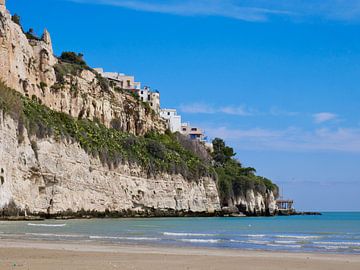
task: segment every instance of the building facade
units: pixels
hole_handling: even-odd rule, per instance
[[[188,137],[193,140],[197,140],[201,142],[206,142],[207,139],[205,135],[205,132],[201,129],[200,128],[191,126],[189,123],[182,123],[180,132]]]
[[[181,116],[179,115],[177,115],[177,111],[174,109],[161,109],[160,112],[160,116],[168,121],[169,128],[171,132],[181,132]]]
[[[160,113],[160,93],[157,91],[152,91],[149,87],[145,86],[144,88],[137,90],[137,92],[141,101],[148,103],[153,110],[157,113]]]
[[[160,93],[157,91],[153,91],[148,87],[141,88],[141,82],[135,82],[134,76],[129,76],[122,73],[112,72],[106,72],[101,68],[95,68],[94,70],[98,72],[101,76],[107,79],[111,82],[117,87],[121,89],[129,90],[137,94],[138,94],[140,100],[149,104],[149,105],[158,115],[160,112]]]
[[[141,83],[139,82],[135,82],[135,80],[134,76],[132,76],[126,75],[122,73],[112,72],[106,72],[101,68],[95,68],[94,70],[98,72],[102,77],[106,78],[111,82],[112,82],[118,87],[122,89],[131,90],[140,90],[141,88]]]

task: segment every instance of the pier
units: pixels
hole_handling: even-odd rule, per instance
[[[295,209],[293,207],[294,201],[292,200],[288,200],[280,199],[276,201],[276,204],[278,208],[278,214],[281,215],[290,215],[294,213],[295,213]]]

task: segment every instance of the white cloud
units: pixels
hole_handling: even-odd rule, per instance
[[[218,107],[210,105],[206,103],[198,102],[194,102],[196,103],[182,104],[179,107],[180,111],[186,113],[194,113],[213,114],[217,113],[221,114],[225,114],[239,116],[263,116],[286,117],[293,117],[301,115],[299,112],[295,112],[283,110],[277,107],[272,107],[267,111],[261,111],[243,104],[235,106],[234,105],[222,106],[218,106]]]
[[[165,13],[186,16],[216,16],[227,17],[247,21],[266,21],[269,15],[274,14],[287,14],[290,12],[283,10],[277,10],[273,8],[269,9],[258,7],[254,7],[246,5],[243,6],[232,0],[160,0],[156,1],[144,0],[69,0],[71,1],[81,3],[91,3],[109,5],[143,11],[161,13]]]
[[[184,104],[180,105],[180,109],[182,112],[189,113],[198,113],[211,114],[217,112],[212,107],[206,104],[202,103],[194,103],[190,104]]]
[[[246,116],[250,116],[254,114],[253,110],[248,109],[244,106],[242,105],[237,107],[229,106],[220,108],[218,111],[222,113],[231,115]]]
[[[326,112],[323,112],[319,113],[313,114],[313,118],[315,123],[319,124],[330,121],[335,120],[338,118],[338,115],[333,113]]]
[[[211,138],[219,137],[229,141],[238,149],[255,150],[270,150],[296,152],[301,151],[330,151],[347,152],[360,153],[360,128],[355,128],[321,129],[317,129],[312,131],[306,131],[302,129],[292,127],[281,130],[263,129],[259,128],[251,129],[232,129],[225,127],[209,127],[204,129]]]
[[[214,107],[204,103],[194,103],[190,104],[183,104],[179,106],[180,110],[185,113],[198,113],[209,114],[220,113],[232,115],[243,116],[250,116],[254,114],[254,110],[250,109],[243,105],[237,106]]]
[[[244,0],[240,1],[236,0],[140,0],[66,0],[81,3],[91,3],[116,6],[131,9],[149,12],[164,13],[186,16],[218,16],[247,21],[266,21],[272,16],[279,16],[301,20],[305,18],[318,18],[330,20],[340,20],[344,21],[359,20],[360,16],[360,0],[314,0],[310,1],[306,0],[294,0],[290,1],[278,0]]]

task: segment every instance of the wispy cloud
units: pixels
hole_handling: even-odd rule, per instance
[[[327,112],[323,112],[319,113],[313,114],[313,118],[315,123],[319,124],[330,121],[338,119],[338,115],[333,113]]]
[[[360,153],[360,129],[356,128],[320,129],[316,129],[312,131],[306,131],[302,129],[292,127],[281,130],[263,129],[259,128],[251,129],[233,129],[225,127],[209,127],[205,129],[209,137],[220,137],[231,142],[237,149],[256,150],[271,150],[297,152],[298,151],[334,151]]]
[[[254,114],[256,112],[252,109],[248,108],[245,105],[235,106],[216,107],[203,103],[194,103],[190,104],[184,104],[180,105],[180,108],[181,112],[188,113],[197,113],[208,114],[221,113],[230,115],[245,116],[250,116]]]
[[[184,113],[194,113],[213,114],[217,113],[222,114],[234,115],[239,116],[262,116],[285,117],[291,117],[300,116],[301,114],[300,112],[288,111],[275,106],[271,107],[269,110],[263,111],[257,109],[243,104],[239,105],[232,105],[217,107],[206,103],[198,102],[194,102],[196,103],[182,104],[179,107],[180,111]]]
[[[301,20],[305,18],[318,18],[330,20],[338,20],[347,21],[360,19],[360,0],[314,0],[310,1],[306,0],[294,0],[290,1],[278,0],[241,0],[166,0],[74,0],[67,0],[80,3],[91,3],[116,6],[136,10],[151,12],[172,14],[184,16],[218,16],[247,21],[267,21],[273,16],[292,18],[297,20]]]
[[[216,110],[214,108],[207,104],[203,103],[193,103],[191,104],[184,104],[180,105],[180,109],[182,112],[189,113],[196,113],[211,114],[216,112]]]

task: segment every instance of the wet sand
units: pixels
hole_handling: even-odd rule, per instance
[[[288,253],[234,250],[173,248],[159,247],[118,245],[114,246],[90,243],[89,244],[37,241],[31,242],[0,240],[0,269],[15,269],[38,270],[51,269],[55,270],[86,269],[94,270],[113,269],[133,270],[184,269],[198,269],[202,270],[221,269],[247,269],[255,270],[260,269],[275,270],[284,269],[349,270],[360,270],[360,255],[352,255],[313,254],[297,253]]]

